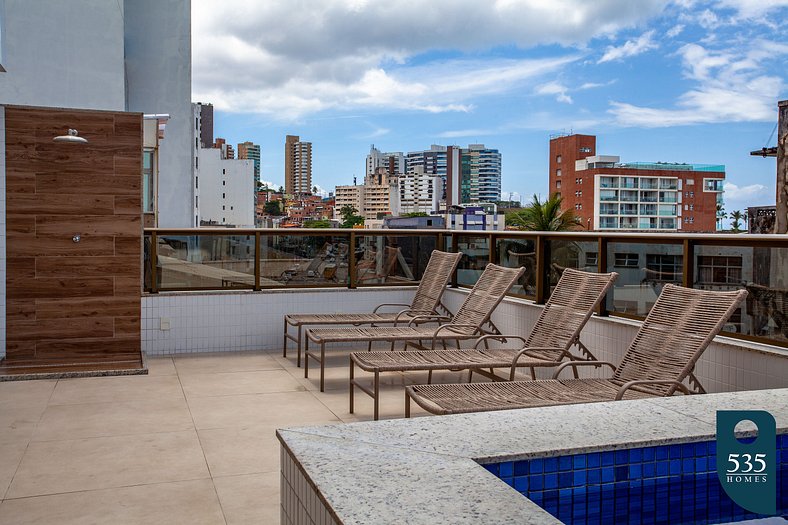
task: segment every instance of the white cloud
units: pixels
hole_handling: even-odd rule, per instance
[[[561,102],[572,104],[573,102],[572,98],[567,94],[568,88],[560,83],[554,81],[536,87],[535,93],[541,95],[556,95],[556,101]]]
[[[724,190],[725,209],[730,210],[773,203],[774,197],[774,189],[761,184],[752,184],[743,186],[739,186],[731,182],[725,182],[723,186]]]
[[[733,49],[722,51],[711,51],[697,44],[684,45],[679,51],[683,61],[685,76],[697,84],[694,88],[682,94],[677,101],[675,108],[666,109],[645,107],[617,101],[611,103],[610,113],[614,115],[618,123],[625,126],[660,127],[706,123],[729,122],[768,121],[775,119],[775,103],[784,85],[782,78],[764,73],[763,63],[773,61],[782,55],[788,54],[788,44],[759,40],[749,44],[749,50]]]
[[[551,60],[472,62],[462,59],[452,61],[462,72],[451,76],[458,84],[451,85],[445,80],[446,65],[429,61],[418,69],[420,76],[412,75],[412,58],[433,51],[449,50],[474,55],[499,46],[514,46],[523,49],[542,44],[584,45],[591,39],[637,25],[662,12],[669,0],[598,0],[592,3],[582,0],[563,0],[557,3],[532,0],[497,0],[492,3],[462,0],[368,2],[361,0],[304,0],[296,6],[283,0],[224,0],[221,10],[234,16],[222,16],[213,1],[195,0],[192,5],[193,91],[195,98],[213,102],[219,110],[264,113],[276,118],[295,119],[330,108],[346,109],[376,107],[432,112],[471,110],[476,96],[518,89],[522,81],[553,69],[525,72],[530,66],[546,66]]]
[[[488,136],[497,134],[499,131],[488,129],[462,129],[460,130],[451,130],[442,132],[437,134],[437,138],[460,138],[471,137]]]
[[[649,50],[659,48],[658,44],[652,40],[656,30],[649,30],[636,39],[626,41],[622,46],[608,46],[603,56],[599,59],[598,63],[620,60],[641,54]]]
[[[666,32],[666,36],[669,38],[674,38],[683,32],[683,31],[685,27],[683,24],[677,24],[670,29]]]
[[[768,13],[773,10],[781,8],[788,7],[788,0],[719,0],[718,4],[720,7],[734,9],[741,18],[750,19],[758,19],[763,17]]]

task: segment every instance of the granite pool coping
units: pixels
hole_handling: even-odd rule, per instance
[[[561,524],[555,518],[491,474],[480,465],[523,459],[644,446],[710,440],[716,437],[716,410],[760,409],[769,411],[776,418],[778,433],[788,433],[788,389],[766,390],[562,406],[348,424],[280,429],[276,435],[339,522],[347,524],[362,523],[494,523]]]

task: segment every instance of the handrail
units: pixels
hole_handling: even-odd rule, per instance
[[[526,254],[535,261],[528,290],[517,296],[531,299],[540,304],[546,303],[550,293],[551,275],[561,271],[562,265],[556,265],[553,252],[555,240],[564,247],[569,243],[593,243],[597,251],[595,263],[590,263],[600,272],[609,271],[616,262],[608,252],[612,243],[674,246],[663,255],[681,255],[681,269],[677,274],[680,278],[674,282],[690,287],[710,284],[697,282],[698,258],[708,246],[788,249],[788,235],[762,234],[647,233],[641,232],[574,231],[566,232],[490,231],[430,229],[413,229],[269,228],[144,228],[147,254],[144,260],[145,289],[149,293],[189,290],[260,290],[290,288],[343,287],[347,288],[417,284],[418,275],[411,281],[386,282],[387,274],[380,274],[372,284],[358,275],[360,265],[356,265],[356,253],[363,245],[361,240],[368,237],[383,239],[383,247],[388,246],[387,238],[417,237],[433,239],[428,248],[459,250],[465,239],[480,246],[470,257],[464,257],[459,268],[480,270],[488,262],[501,264],[512,259],[502,259],[501,240],[533,242],[533,252]],[[278,281],[261,277],[263,262],[261,258],[263,243],[270,242],[269,237],[329,237],[342,239],[342,244],[347,244],[347,277],[345,282],[328,283],[319,277],[313,282]],[[245,237],[246,246],[250,248],[249,256],[229,258],[229,262],[247,263],[254,273],[198,266],[195,271],[210,284],[221,271],[228,277],[220,286],[188,286],[179,288],[162,282],[161,261],[166,255],[161,253],[162,240],[173,237]],[[724,335],[761,342],[788,348],[788,341],[775,337],[723,332]],[[639,319],[645,316],[626,312],[607,311],[613,303],[602,301],[597,314]],[[467,286],[473,282],[458,283],[456,272],[452,280],[452,286]],[[384,254],[379,254],[378,268],[385,265]],[[640,263],[631,270],[644,271],[646,263]],[[662,282],[650,277],[646,274],[642,282]],[[670,274],[670,270],[657,269],[660,275]],[[730,285],[711,283],[718,287]],[[788,294],[785,289],[777,292]]]

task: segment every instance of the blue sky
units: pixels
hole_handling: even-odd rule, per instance
[[[262,145],[262,179],[283,184],[285,134],[295,134],[313,143],[313,182],[326,190],[364,176],[364,160],[372,143],[384,151],[426,150],[431,145],[481,143],[501,151],[503,197],[546,193],[549,134],[570,131],[597,135],[598,153],[620,155],[623,161],[663,161],[726,164],[726,210],[774,203],[775,160],[751,157],[748,152],[766,145],[777,119],[777,101],[788,98],[788,0],[595,0],[502,0],[483,2],[464,0],[399,1],[323,0],[294,2],[225,0],[220,11],[212,1],[193,1],[193,98],[216,105],[215,133],[234,143],[250,140]]]

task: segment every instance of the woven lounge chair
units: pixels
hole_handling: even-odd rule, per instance
[[[535,378],[535,367],[557,367],[564,359],[596,360],[579,338],[582,329],[617,277],[617,273],[597,274],[566,268],[528,337],[485,335],[477,341],[474,349],[454,350],[352,353],[350,357],[350,414],[354,411],[354,386],[373,397],[375,419],[377,419],[379,398],[377,388],[370,389],[355,378],[355,366],[374,374],[373,385],[379,383],[378,377],[381,372],[429,371],[430,380],[433,370],[457,370],[470,369],[470,375],[474,370],[494,380],[503,379],[494,374],[494,368],[510,368],[509,380],[513,380],[517,367],[530,367],[532,378]],[[524,344],[519,348],[486,348],[486,342],[491,339],[508,339],[519,340]],[[571,354],[570,349],[577,344],[580,355]],[[483,341],[485,348],[478,348]]]
[[[310,357],[320,362],[320,391],[324,390],[325,345],[329,343],[356,342],[389,342],[393,345],[397,342],[404,342],[406,350],[409,345],[421,349],[428,349],[420,343],[424,340],[431,340],[431,349],[434,350],[437,343],[444,345],[448,341],[456,341],[474,339],[485,334],[484,325],[490,323],[490,316],[510,288],[524,272],[524,268],[506,268],[489,263],[451,321],[436,328],[417,325],[421,320],[418,315],[410,321],[407,326],[381,327],[311,328],[306,330],[305,353],[305,377],[308,377],[308,365]],[[319,353],[309,351],[310,341],[320,346]],[[497,332],[493,325],[493,331]]]
[[[568,361],[558,366],[551,380],[521,381],[511,382],[410,386],[406,387],[406,417],[409,417],[411,400],[429,412],[436,414],[460,413],[642,398],[673,395],[679,391],[685,394],[692,393],[683,381],[689,377],[703,352],[746,296],[746,291],[717,292],[684,288],[666,283],[662,292],[646,318],[618,367],[606,361]],[[614,373],[610,379],[579,379],[557,380],[559,375],[566,367],[609,366]],[[694,389],[700,393],[704,392],[698,382]]]
[[[379,305],[370,313],[349,314],[345,313],[311,314],[293,314],[284,316],[284,329],[283,356],[287,357],[287,340],[295,341],[297,348],[297,366],[301,367],[301,352],[302,332],[305,326],[314,325],[359,325],[406,324],[418,316],[425,321],[429,320],[424,316],[433,316],[430,320],[448,320],[450,312],[440,304],[441,297],[463,254],[459,253],[450,253],[434,250],[431,255],[411,304],[387,303]],[[397,312],[380,312],[381,308],[399,307]],[[289,326],[297,328],[296,336],[290,333]]]

